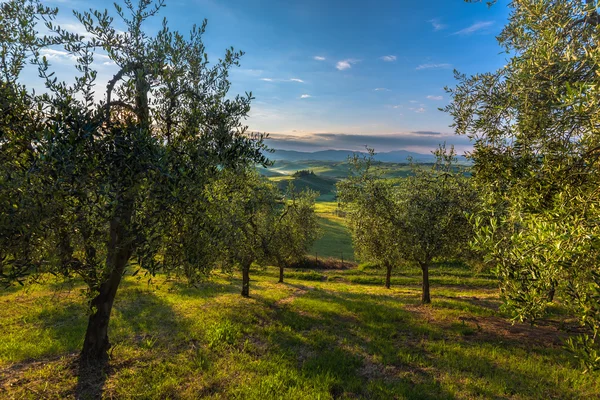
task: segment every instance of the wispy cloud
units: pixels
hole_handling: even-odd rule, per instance
[[[308,94],[303,94],[299,97],[302,99],[311,98],[312,96]]]
[[[452,67],[452,64],[446,63],[428,63],[426,64],[422,64],[416,67],[416,70],[433,69],[447,69]]]
[[[360,61],[361,60],[353,59],[345,59],[347,60],[342,60],[337,62],[336,64],[336,68],[341,71],[343,70],[350,69],[352,66],[353,65]]]
[[[468,35],[492,26],[494,23],[494,21],[486,21],[484,22],[478,22],[468,27],[453,33],[453,35]]]
[[[261,78],[260,80],[267,82],[289,82],[304,83],[304,80],[297,78],[284,79],[280,78]]]
[[[375,88],[374,91],[391,91],[391,90],[387,88],[383,88],[379,87],[381,88]]]
[[[446,25],[441,23],[439,19],[437,18],[435,18],[428,21],[428,22],[432,24],[434,31],[439,31],[444,29],[448,26]]]
[[[441,135],[441,132],[433,131],[414,131],[411,133],[415,134],[422,135]]]
[[[77,59],[75,56],[65,51],[48,48],[44,48],[40,50],[40,54],[50,60],[53,60],[65,62],[73,62]]]
[[[326,60],[326,58],[322,56],[314,56],[313,59],[318,61],[322,61]]]
[[[440,101],[438,100],[443,100],[443,96],[439,95],[440,96],[429,95],[428,94],[427,99],[431,100],[435,100]]]
[[[391,62],[396,61],[397,57],[394,55],[388,55],[380,57],[380,59],[387,62]]]
[[[395,109],[401,109],[404,107],[401,105],[393,105],[392,108]]]
[[[422,113],[426,112],[426,109],[424,107],[421,107],[417,108],[410,108],[408,109],[416,113]]]

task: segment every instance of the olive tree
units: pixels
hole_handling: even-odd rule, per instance
[[[212,190],[216,214],[226,232],[222,235],[221,258],[228,267],[239,267],[242,272],[242,296],[249,297],[250,269],[253,263],[276,265],[280,268],[280,282],[283,282],[283,268],[304,258],[310,246],[319,233],[317,218],[314,211],[315,193],[308,192],[295,193],[291,187],[286,196],[282,195],[275,184],[260,175],[253,168],[223,174]]]
[[[270,261],[279,267],[279,283],[284,283],[284,269],[304,259],[314,241],[319,238],[321,232],[315,210],[315,201],[318,194],[309,190],[304,190],[296,193],[292,184],[288,188],[282,200],[282,205],[278,208],[271,234],[269,246],[269,255]]]
[[[516,319],[533,321],[544,316],[549,305],[556,299],[564,303],[586,328],[586,333],[570,341],[570,347],[589,370],[600,366],[600,350],[597,337],[600,332],[600,193],[598,189],[600,182],[600,137],[597,132],[600,121],[600,51],[598,47],[600,19],[596,1],[567,0],[545,1],[524,0],[510,3],[511,11],[508,23],[498,37],[499,43],[510,56],[506,66],[496,71],[470,76],[457,73],[458,87],[449,90],[454,100],[447,110],[453,117],[457,133],[469,136],[474,141],[473,162],[474,180],[485,200],[484,210],[474,221],[477,232],[476,245],[487,253],[487,260],[497,268],[506,305]]]
[[[271,231],[276,212],[278,192],[274,184],[263,178],[253,169],[242,169],[234,171],[222,173],[219,180],[213,185],[212,192],[215,214],[224,228],[224,234],[221,238],[219,257],[221,264],[229,269],[238,267],[242,273],[242,296],[248,297],[250,286],[250,269],[253,263],[261,264],[267,261]]]
[[[242,54],[231,49],[215,64],[209,64],[202,39],[207,23],[192,28],[188,36],[170,30],[166,21],[154,36],[145,32],[143,23],[160,12],[164,1],[141,0],[135,4],[130,0],[115,5],[115,14],[126,30],[118,30],[109,11],[74,12],[86,32],[85,36],[68,32],[53,23],[57,10],[46,9],[38,0],[12,0],[2,3],[2,19],[0,88],[11,95],[2,99],[3,116],[0,200],[0,271],[6,284],[47,272],[68,277],[79,276],[87,286],[89,297],[89,319],[82,351],[82,360],[92,362],[105,359],[109,348],[108,325],[117,290],[129,264],[152,273],[160,270],[209,267],[210,263],[201,262],[211,254],[187,247],[200,232],[210,232],[211,227],[202,223],[208,216],[206,187],[217,172],[257,162],[265,164],[262,136],[249,135],[243,122],[249,111],[251,95],[228,97],[230,68],[237,65]],[[39,50],[44,48],[59,49],[75,60],[76,75],[70,83],[58,80],[48,59]],[[27,90],[18,76],[28,59],[35,64],[46,87],[46,93],[36,95]],[[101,58],[115,64],[115,72],[105,88],[98,87],[95,59]],[[43,20],[49,33],[42,38],[35,25]]]
[[[399,236],[396,230],[396,226],[389,217],[389,211],[393,206],[393,198],[396,188],[393,181],[382,178],[380,172],[373,163],[374,152],[371,151],[370,157],[359,158],[356,154],[351,160],[351,177],[341,181],[337,184],[339,204],[346,210],[346,221],[352,237],[355,254],[358,260],[373,262],[384,268],[386,272],[385,286],[389,289],[391,285],[391,278],[392,270],[400,261],[402,257],[399,251],[400,246],[398,242]]]
[[[413,175],[394,182],[388,180],[378,175],[372,164],[372,155],[365,160],[355,159],[356,173],[338,186],[340,200],[347,208],[353,240],[357,247],[359,256],[365,255],[386,265],[390,276],[391,265],[407,262],[418,264],[422,272],[422,303],[430,303],[429,269],[434,259],[441,257],[459,257],[465,254],[472,232],[467,215],[477,206],[476,195],[463,171],[457,169],[454,148],[447,152],[444,146],[436,152],[437,161],[431,168],[413,164]]]

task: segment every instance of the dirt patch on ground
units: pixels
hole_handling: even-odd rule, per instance
[[[445,315],[443,311],[430,306],[412,305],[404,307],[418,318],[446,330],[452,331],[452,327],[460,324],[468,328],[468,333],[464,337],[468,340],[504,342],[510,342],[527,347],[533,346],[546,347],[561,346],[568,335],[561,327],[562,323],[558,321],[543,321],[536,325],[516,322],[497,316],[476,316],[469,314],[459,315],[458,317]]]
[[[499,317],[482,317],[474,318],[464,319],[475,324],[478,328],[478,332],[473,336],[482,339],[494,339],[499,338],[517,342],[526,345],[534,345],[542,347],[548,347],[561,346],[567,337],[566,333],[558,329],[558,325],[547,323],[540,325],[532,326],[531,324],[519,323],[514,324],[510,321]]]
[[[65,384],[65,382],[75,383],[77,372],[77,367],[78,353],[71,353],[67,355],[41,360],[30,360],[17,363],[0,369],[0,398],[9,398],[7,394],[12,392],[13,396],[40,398],[74,398],[73,387]],[[46,372],[40,372],[46,369],[49,370]]]

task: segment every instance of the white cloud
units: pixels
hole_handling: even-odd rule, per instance
[[[375,88],[374,91],[391,91],[390,89],[384,88]]]
[[[393,105],[392,108],[395,109],[400,109],[404,107],[401,105]]]
[[[494,21],[486,21],[484,22],[479,22],[472,25],[468,27],[453,33],[453,35],[468,35],[481,30],[489,27],[494,24]]]
[[[428,94],[427,99],[432,100],[443,100],[443,96],[439,95],[440,96],[429,95]]]
[[[416,113],[424,113],[426,111],[425,108],[421,107],[419,108],[410,108],[408,109]]]
[[[416,70],[431,69],[447,69],[452,67],[452,64],[444,63],[435,64],[433,63],[429,63],[427,64],[422,64],[416,67]]]
[[[345,59],[347,60],[342,60],[338,62],[337,61],[336,68],[341,71],[342,70],[350,69],[353,64],[355,64],[361,60],[353,59]]]
[[[297,78],[284,79],[278,78],[261,78],[260,80],[267,82],[292,82],[303,83],[305,82],[301,79]]]
[[[394,55],[385,55],[387,56],[383,56],[379,58],[383,60],[383,61],[390,62],[396,61],[397,57]]]
[[[299,97],[302,99],[309,98],[313,97],[311,95],[307,94],[303,94]]]
[[[313,59],[319,61],[324,61],[326,58],[322,56],[314,56]]]
[[[434,31],[439,31],[444,29],[448,26],[439,22],[441,21],[437,18],[427,21],[432,24]]]
[[[50,60],[54,60],[58,62],[66,62],[73,63],[76,61],[77,57],[65,51],[48,48],[40,49],[40,54]]]

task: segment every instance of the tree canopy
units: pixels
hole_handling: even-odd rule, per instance
[[[500,44],[510,57],[505,67],[493,72],[469,76],[457,73],[458,86],[449,90],[454,101],[446,110],[452,115],[457,133],[469,136],[475,142],[472,154],[474,180],[485,201],[484,211],[474,222],[478,233],[476,243],[487,255],[488,261],[497,267],[507,308],[512,311],[515,319],[533,321],[542,317],[553,300],[559,299],[586,328],[586,333],[569,344],[588,369],[600,366],[597,339],[600,328],[600,263],[599,187],[600,181],[599,157],[600,93],[598,31],[600,20],[595,1],[558,0],[554,1],[521,0],[513,2],[508,23],[498,38]]]
[[[53,23],[58,11],[44,7],[38,0],[11,0],[1,4],[2,35],[0,44],[2,101],[0,179],[0,271],[4,283],[20,282],[41,272],[80,277],[89,287],[90,317],[82,354],[84,359],[104,359],[109,346],[107,328],[115,295],[127,265],[133,264],[152,273],[160,270],[184,268],[208,268],[212,264],[203,262],[210,253],[190,244],[197,240],[210,243],[210,230],[215,226],[208,223],[205,186],[222,170],[243,168],[254,163],[266,164],[262,136],[248,133],[243,122],[250,109],[251,93],[230,97],[228,71],[238,64],[242,53],[229,48],[216,64],[209,64],[202,38],[207,25],[194,26],[188,36],[171,30],[166,21],[154,36],[145,32],[144,23],[159,13],[165,2],[124,0],[124,7],[115,3],[115,15],[127,28],[123,31],[116,29],[113,17],[106,11],[74,12],[87,32],[85,36],[68,32]],[[58,81],[49,60],[39,51],[45,48],[60,49],[73,57],[77,74],[71,82]],[[37,68],[47,90],[42,94],[33,94],[20,80],[20,73],[30,60]],[[98,88],[94,61],[99,57],[110,60],[118,69],[105,88]],[[50,33],[42,37],[38,32],[40,20]]]

